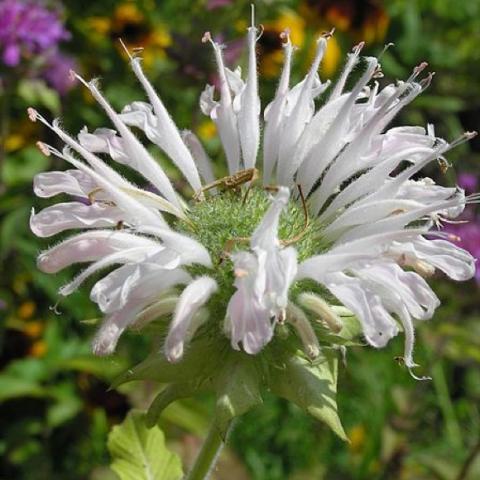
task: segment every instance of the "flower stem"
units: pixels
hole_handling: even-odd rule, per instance
[[[214,417],[214,419],[210,425],[210,429],[198,455],[192,468],[184,480],[207,480],[216,464],[219,456],[226,442],[227,435],[232,423],[229,426],[224,438],[222,437]]]

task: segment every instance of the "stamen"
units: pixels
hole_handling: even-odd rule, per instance
[[[366,42],[362,41],[356,45],[352,48],[352,53],[356,54],[354,55],[359,55],[361,51],[364,47]]]
[[[38,111],[31,107],[28,107],[27,110],[28,116],[31,122],[36,122],[39,117],[39,115]]]
[[[338,333],[343,329],[343,324],[339,316],[331,309],[330,305],[319,296],[312,293],[302,293],[298,300],[305,308],[318,315],[320,318],[332,332]]]
[[[427,76],[427,77],[423,79],[419,82],[421,87],[422,87],[422,90],[424,90],[429,87],[436,72],[430,72]]]
[[[334,27],[329,31],[322,32],[321,37],[327,39],[327,40],[333,36],[335,31],[335,27]]]
[[[133,58],[128,49],[126,45],[120,37],[118,39],[125,52],[130,60],[133,60]]]
[[[395,44],[392,42],[390,42],[385,45],[380,53],[377,57],[377,58],[379,61],[382,57],[391,46],[392,48]]]
[[[47,157],[51,155],[51,152],[48,145],[40,141],[36,142],[36,145],[41,152],[42,153]]]
[[[202,43],[212,42],[212,37],[210,32],[208,31],[206,32],[205,32],[201,39]]]
[[[287,320],[295,329],[303,345],[305,354],[312,360],[316,359],[320,353],[320,346],[316,335],[305,313],[297,306],[291,303],[289,303],[287,307]]]

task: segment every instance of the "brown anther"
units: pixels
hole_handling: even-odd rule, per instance
[[[329,31],[322,32],[321,37],[327,39],[331,38],[334,34],[335,30],[335,27],[334,27]]]
[[[206,32],[205,32],[201,39],[202,43],[206,43],[212,40],[212,37],[210,32],[208,31]]]

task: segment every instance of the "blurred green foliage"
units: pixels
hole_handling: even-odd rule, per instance
[[[32,105],[50,117],[60,115],[66,128],[75,133],[86,123],[90,129],[106,125],[105,116],[78,84],[64,98],[41,81],[22,76],[21,70],[2,70],[2,160],[0,182],[0,339],[1,343],[0,402],[0,479],[115,479],[108,466],[107,435],[111,426],[122,421],[130,407],[145,409],[156,392],[152,385],[135,384],[109,391],[107,386],[122,369],[145,358],[149,348],[149,340],[132,334],[124,339],[114,357],[99,360],[88,353],[97,313],[88,298],[87,287],[55,306],[58,299],[57,290],[73,273],[69,271],[48,277],[35,269],[35,255],[51,242],[36,239],[29,231],[28,220],[32,205],[38,210],[49,203],[34,198],[31,189],[32,177],[41,170],[63,168],[59,161],[42,156],[33,145],[40,138],[55,144],[48,131],[26,120],[25,108]],[[479,291],[475,282],[458,286],[438,278],[435,287],[443,303],[433,320],[419,329],[416,357],[423,369],[433,377],[432,382],[416,382],[393,359],[402,352],[401,338],[380,352],[367,348],[349,348],[345,364],[339,368],[339,410],[351,442],[344,445],[332,432],[287,402],[271,397],[237,422],[225,462],[221,464],[215,478],[267,480],[300,479],[480,479],[480,326]],[[337,26],[336,49],[328,61],[334,78],[344,55],[362,34],[370,39],[365,53],[379,54],[385,41],[397,44],[385,53],[382,61],[386,78],[404,78],[419,61],[427,60],[438,75],[429,90],[402,114],[396,123],[413,124],[434,123],[439,134],[451,140],[464,131],[479,129],[480,105],[477,82],[480,75],[480,0],[461,2],[454,0],[331,1],[284,0],[256,2],[259,21],[265,25],[264,38],[259,42],[263,100],[270,98],[275,87],[275,57],[279,47],[277,27],[284,21],[304,43],[295,65],[295,78],[302,77],[308,57],[308,43],[318,32]],[[64,48],[75,57],[83,76],[100,77],[105,93],[116,108],[143,97],[116,40],[120,37],[130,46],[144,46],[145,69],[180,127],[198,132],[213,158],[218,158],[217,173],[223,172],[219,145],[210,122],[200,115],[197,99],[206,82],[213,80],[214,66],[210,51],[199,41],[206,30],[224,38],[233,59],[242,53],[242,40],[250,2],[238,1],[209,10],[215,2],[182,0],[123,2],[111,0],[85,3],[65,0],[63,14],[73,39]],[[189,463],[196,440],[205,431],[212,400],[208,397],[175,403],[165,410],[160,423],[174,449]],[[454,151],[451,156],[455,169],[479,174],[480,144],[477,140]],[[456,177],[452,168],[440,181],[453,184]],[[170,169],[180,189],[185,187],[175,171]],[[434,166],[428,175],[438,178],[442,175]]]

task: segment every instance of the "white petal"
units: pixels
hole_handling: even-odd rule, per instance
[[[201,277],[192,281],[183,291],[177,304],[173,318],[165,344],[166,355],[169,361],[174,362],[178,361],[183,355],[185,339],[193,316],[207,301],[213,293],[217,291],[218,287],[215,281],[208,277]]]
[[[156,227],[144,226],[140,226],[136,228],[140,232],[153,235],[161,239],[167,248],[178,253],[182,258],[183,263],[197,263],[208,267],[212,266],[210,255],[204,246],[197,241],[185,235],[169,230]]]
[[[48,237],[69,229],[113,227],[119,222],[125,219],[125,215],[123,211],[117,207],[96,203],[92,205],[88,205],[78,202],[69,202],[67,203],[59,203],[41,210],[38,214],[32,213],[30,220],[30,227],[33,233],[40,237]]]
[[[96,188],[96,185],[89,176],[79,171],[69,170],[71,171],[59,171],[43,172],[34,176],[34,192],[38,197],[49,198],[61,193],[65,193],[73,196],[82,197],[87,197],[90,192]]]
[[[161,246],[159,243],[147,238],[127,233],[111,230],[98,230],[81,233],[66,240],[39,255],[37,262],[39,269],[46,273],[55,273],[74,263],[79,263],[95,261],[111,254],[131,248],[156,248]]]
[[[238,126],[244,166],[245,169],[251,168],[255,166],[259,146],[260,132],[259,120],[260,108],[260,101],[258,95],[258,87],[256,57],[255,46],[256,44],[257,30],[254,26],[248,27],[248,49],[249,53],[248,72],[248,78],[244,89],[239,97],[240,101],[240,110],[238,113]]]
[[[129,165],[134,168],[146,178],[172,203],[180,208],[181,206],[171,183],[163,170],[160,166],[151,156],[142,144],[125,124],[120,117],[101,94],[94,82],[84,83],[97,101],[105,111],[118,131],[123,141],[124,152],[130,160]]]
[[[182,137],[187,146],[192,154],[194,160],[201,175],[203,179],[207,184],[215,182],[215,175],[214,177],[212,162],[205,150],[203,146],[198,138],[193,132],[186,130],[182,131]]]

